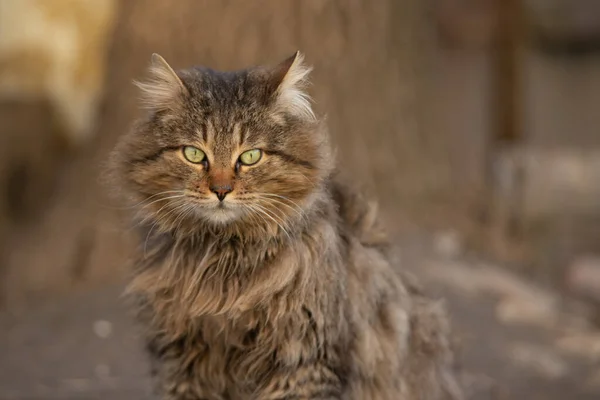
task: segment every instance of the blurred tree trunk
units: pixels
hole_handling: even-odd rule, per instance
[[[492,72],[491,108],[494,112],[491,119],[491,134],[486,143],[486,195],[483,199],[488,230],[490,251],[500,257],[505,257],[515,252],[509,250],[509,246],[514,244],[515,239],[520,240],[523,232],[522,205],[525,181],[523,166],[514,156],[516,150],[524,144],[523,117],[523,94],[521,88],[522,80],[519,74],[523,64],[521,54],[523,50],[523,21],[521,0],[495,0],[497,18],[491,66]]]
[[[108,152],[136,115],[136,92],[130,81],[144,73],[152,52],[160,52],[176,69],[200,64],[223,69],[234,69],[251,65],[277,62],[299,49],[314,67],[312,92],[319,112],[326,112],[338,152],[339,161],[347,176],[373,190],[388,211],[394,211],[405,201],[439,189],[444,166],[439,160],[441,146],[438,140],[419,130],[417,100],[420,65],[420,53],[424,19],[420,0],[346,0],[216,1],[180,0],[175,3],[156,0],[122,0],[118,24],[111,53],[106,96],[95,143],[80,155],[72,166],[60,188],[60,195],[37,226],[13,238],[5,285],[8,300],[15,304],[33,294],[71,288],[86,282],[97,282],[121,276],[127,268],[126,257],[131,242],[128,232],[120,230],[118,211],[105,194],[108,190],[99,183],[98,176]]]

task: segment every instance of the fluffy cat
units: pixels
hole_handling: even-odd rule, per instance
[[[154,54],[149,79],[139,84],[148,113],[120,141],[113,155],[114,170],[119,186],[138,206],[140,247],[136,262],[137,266],[129,291],[139,303],[139,318],[146,325],[147,343],[160,398],[172,400],[224,399],[384,399],[426,400],[458,398],[462,395],[454,377],[446,316],[441,306],[425,298],[418,288],[399,276],[391,266],[386,238],[377,221],[374,208],[336,178],[327,130],[314,114],[304,88],[309,72],[299,52],[275,67],[257,67],[235,72],[221,72],[198,67],[176,72],[159,56]]]

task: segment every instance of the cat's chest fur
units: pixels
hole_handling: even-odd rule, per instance
[[[223,399],[247,398],[258,390],[260,385],[267,383],[271,374],[275,368],[296,365],[304,359],[316,358],[317,331],[306,328],[310,326],[308,315],[300,315],[288,316],[296,320],[292,322],[288,318],[274,324],[259,313],[252,312],[233,322],[221,317],[202,317],[192,322],[190,334],[180,343],[180,353],[163,360],[171,367],[165,371],[178,375],[184,373],[194,377],[190,381],[197,383],[199,391],[208,398]]]
[[[282,303],[278,306],[256,306],[254,301],[241,302],[252,308],[227,306],[229,311],[222,314],[212,314],[194,315],[194,311],[182,306],[176,295],[171,293],[169,298],[154,298],[152,321],[160,323],[156,328],[164,333],[154,336],[154,344],[149,348],[154,357],[162,364],[160,374],[167,377],[188,376],[187,385],[179,388],[166,388],[167,392],[179,392],[208,399],[246,399],[268,382],[275,369],[291,368],[322,356],[324,337],[323,327],[315,321],[309,304],[305,304],[301,301],[291,303],[285,298],[277,299],[277,293],[270,300]],[[212,293],[206,293],[208,303],[212,302]]]
[[[186,332],[188,323],[202,317],[208,317],[213,325],[222,315],[231,321],[237,321],[236,329],[247,324],[247,319],[258,319],[251,312],[265,314],[261,317],[271,322],[291,313],[301,313],[302,307],[317,307],[314,294],[320,290],[331,291],[327,286],[340,281],[341,275],[333,278],[340,265],[339,255],[326,239],[332,228],[324,223],[310,234],[304,235],[290,244],[277,241],[249,243],[236,240],[218,241],[205,238],[192,238],[180,240],[168,235],[155,236],[148,241],[148,249],[138,261],[138,268],[130,287],[131,291],[142,295],[150,304],[155,321],[165,330]],[[224,329],[230,325],[223,324],[219,328]]]
[[[196,382],[197,388],[163,389],[167,391],[190,390],[197,398],[199,392],[207,398],[222,399],[249,398],[247,393],[254,393],[259,385],[268,383],[270,375],[276,370],[290,368],[325,357],[325,344],[337,342],[342,314],[338,285],[343,279],[339,273],[334,281],[330,275],[340,266],[332,251],[308,251],[307,246],[324,246],[325,240],[310,236],[297,241],[292,246],[264,245],[260,247],[234,242],[218,243],[191,241],[178,243],[167,237],[150,242],[151,249],[139,263],[139,269],[130,287],[142,298],[146,312],[142,312],[142,317],[151,330],[152,345],[148,348],[162,366],[160,374],[172,377],[185,375],[191,378],[185,382]],[[328,358],[338,351],[329,350]],[[335,316],[326,320],[323,315]]]

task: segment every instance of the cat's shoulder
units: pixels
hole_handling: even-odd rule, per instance
[[[335,174],[331,179],[330,184],[330,192],[338,213],[341,224],[349,234],[358,238],[361,243],[372,246],[387,246],[387,234],[382,225],[379,215],[378,203],[376,199],[367,197],[362,189],[358,186],[349,182],[348,179],[339,174]]]

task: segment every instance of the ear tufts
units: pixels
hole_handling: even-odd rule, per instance
[[[272,70],[271,79],[271,84],[277,88],[275,92],[276,98],[276,112],[281,113],[281,112],[290,114],[305,120],[314,121],[316,118],[311,106],[311,100],[305,89],[309,82],[308,77],[313,68],[304,65],[304,57],[298,50],[295,54],[282,62]]]
[[[179,105],[183,97],[188,91],[177,74],[170,66],[163,57],[155,53],[151,56],[151,64],[149,68],[149,79],[145,81],[134,81],[134,83],[141,91],[141,97],[142,105],[146,108],[156,110],[160,110],[173,109]]]

